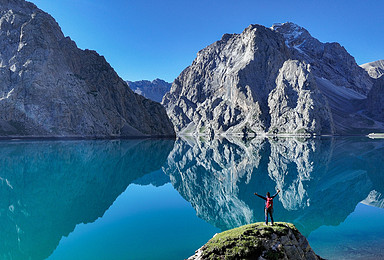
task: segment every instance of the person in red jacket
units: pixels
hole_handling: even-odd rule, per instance
[[[275,198],[280,191],[281,190],[277,190],[277,193],[271,197],[269,192],[267,192],[266,197],[264,197],[256,193],[253,194],[265,200],[266,201],[265,210],[265,222],[267,226],[268,224],[268,214],[270,215],[271,219],[271,224],[274,225],[273,214],[273,198]]]

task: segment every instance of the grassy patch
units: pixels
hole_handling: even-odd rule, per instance
[[[219,233],[205,244],[203,248],[203,259],[256,259],[266,250],[262,244],[262,239],[270,239],[273,233],[279,236],[288,234],[290,228],[295,232],[296,228],[292,224],[281,222],[275,223],[275,226],[267,226],[263,223],[259,222]],[[267,252],[269,259],[278,259],[282,257],[282,252],[275,250],[268,250]]]

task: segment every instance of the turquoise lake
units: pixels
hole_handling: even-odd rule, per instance
[[[263,194],[281,189],[281,193],[274,200],[274,221],[292,222],[308,239],[310,244],[317,254],[328,259],[384,259],[384,140],[361,137],[335,138],[324,137],[306,140],[291,138],[242,140],[238,139],[204,140],[200,139],[154,140],[37,141],[0,141],[0,259],[184,259],[190,256],[216,233],[242,225],[264,220],[264,201],[253,195],[254,191]]]

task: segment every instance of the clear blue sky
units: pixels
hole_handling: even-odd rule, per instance
[[[277,0],[273,1],[243,0],[91,0],[30,0],[36,5],[53,16],[60,25],[65,35],[71,37],[81,49],[92,49],[103,55],[122,78],[134,81],[144,79],[152,80],[156,78],[161,78],[171,82],[192,62],[199,50],[220,39],[224,33],[240,33],[250,24],[260,24],[270,27],[273,23],[291,21],[305,28],[315,37],[324,42],[340,42],[356,60],[360,64],[384,58],[384,1],[380,0]]]

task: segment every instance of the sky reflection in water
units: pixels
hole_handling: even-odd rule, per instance
[[[257,139],[245,142],[237,140],[216,140],[210,141],[180,140],[75,141],[67,142],[4,142],[0,144],[1,210],[1,232],[0,256],[6,259],[43,259],[49,256],[54,259],[182,259],[190,255],[216,232],[252,222],[263,220],[263,202],[252,194],[256,191],[262,194],[268,191],[283,190],[274,203],[276,220],[293,222],[308,239],[316,252],[324,257],[339,258],[343,256],[350,258],[384,257],[384,244],[380,238],[384,237],[383,208],[384,181],[383,177],[384,141],[365,138],[329,138],[308,140],[284,139],[277,140]],[[363,200],[372,207],[358,203]]]

